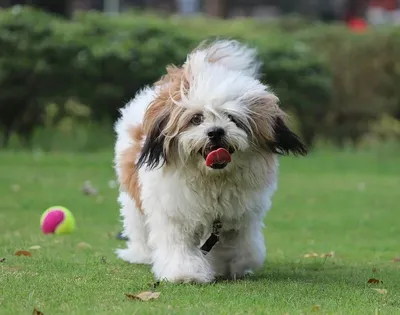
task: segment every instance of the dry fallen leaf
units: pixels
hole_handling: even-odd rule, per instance
[[[314,252],[315,253],[306,254],[305,253],[304,258],[316,257],[320,256],[318,254]]]
[[[35,308],[34,309],[32,315],[45,315],[43,313]]]
[[[6,258],[2,257],[1,259],[0,257],[0,263],[5,262]]]
[[[18,250],[20,251],[16,251],[14,255],[17,256],[25,256],[29,257],[32,256],[31,252],[23,250]]]
[[[38,245],[33,245],[35,246],[32,246],[28,249],[35,250],[39,249],[42,247]]]
[[[323,258],[334,257],[334,251],[330,251],[332,252],[321,254],[320,257]]]
[[[370,278],[367,282],[367,283],[372,284],[378,284],[383,282],[379,280],[374,278]]]
[[[79,243],[75,246],[79,249],[86,249],[91,248],[91,244],[90,246],[89,244],[84,242],[81,242]]]
[[[145,291],[135,295],[131,294],[124,294],[130,299],[136,300],[147,301],[153,299],[158,299],[160,295],[160,292]]]
[[[320,305],[315,305],[312,307],[312,311],[315,312],[320,310]]]
[[[373,288],[373,290],[374,290],[380,294],[387,294],[387,290],[385,289]]]

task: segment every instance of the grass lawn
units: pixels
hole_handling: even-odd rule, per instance
[[[46,315],[53,314],[235,314],[400,314],[400,262],[391,261],[400,255],[400,208],[398,200],[400,189],[400,160],[398,154],[320,151],[303,158],[282,158],[278,191],[273,200],[273,207],[267,216],[265,233],[269,250],[266,264],[262,270],[246,280],[205,285],[176,285],[162,283],[156,290],[161,293],[159,299],[146,302],[127,299],[125,293],[133,294],[149,290],[153,280],[148,266],[130,265],[115,258],[114,249],[125,245],[114,236],[120,229],[116,188],[110,188],[108,181],[114,179],[111,152],[81,155],[64,154],[0,153],[0,258],[6,258],[0,265],[0,315],[32,314],[34,307]],[[48,207],[56,204],[67,206],[75,215],[78,228],[74,234],[67,236],[42,236],[39,226],[40,214]],[[99,191],[99,196],[86,196],[81,191],[84,180],[90,180]],[[332,251],[334,257],[303,257],[311,253],[324,254]],[[17,250],[29,250],[32,257],[13,256]],[[380,279],[383,283],[367,284],[370,278]]]

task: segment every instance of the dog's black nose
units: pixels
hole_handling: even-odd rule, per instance
[[[215,140],[219,139],[225,135],[225,130],[223,128],[217,127],[213,127],[207,131],[207,136],[208,134],[209,139],[214,140]]]

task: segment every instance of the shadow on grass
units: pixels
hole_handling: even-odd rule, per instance
[[[292,261],[274,261],[266,262],[263,269],[255,273],[236,280],[223,277],[217,278],[212,285],[217,285],[221,284],[228,285],[242,284],[243,282],[260,283],[290,284],[297,283],[301,284],[328,285],[334,286],[339,285],[349,287],[353,287],[358,289],[379,287],[381,285],[385,285],[390,282],[392,269],[387,266],[381,265],[382,269],[378,270],[371,265],[363,264],[359,265],[353,264],[347,264],[330,259],[325,260],[313,259],[308,260]],[[151,289],[154,289],[160,285],[174,285],[164,281],[158,282],[154,280],[150,284]],[[382,279],[382,283],[376,284],[369,284],[368,280],[372,278]],[[182,283],[181,285],[207,286],[211,284]],[[150,266],[141,265],[141,268],[151,273]],[[400,288],[400,284],[393,284],[392,282],[390,286],[395,286]]]
[[[373,268],[365,265],[359,267],[346,265],[333,262],[270,262],[265,265],[262,271],[257,272],[244,278],[235,281],[227,279],[218,279],[217,283],[239,283],[245,281],[254,282],[277,283],[296,283],[309,284],[338,285],[353,286],[359,288],[363,288],[370,285],[367,283],[370,278],[381,276],[374,274]]]

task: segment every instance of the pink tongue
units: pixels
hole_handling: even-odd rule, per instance
[[[206,164],[208,167],[214,164],[218,164],[227,163],[231,162],[231,156],[229,152],[225,149],[221,148],[218,149],[213,151],[208,154],[206,158]]]

